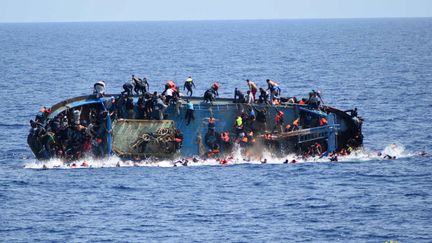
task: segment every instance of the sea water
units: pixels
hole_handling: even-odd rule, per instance
[[[291,20],[253,21],[197,21],[161,22],[0,24],[0,92],[1,96],[0,147],[0,240],[5,242],[18,241],[200,241],[369,242],[432,242],[432,172],[431,157],[418,155],[422,151],[432,154],[432,126],[430,121],[432,104],[432,18],[412,19]],[[333,163],[324,158],[284,164],[285,158],[272,158],[269,154],[267,165],[256,161],[245,161],[238,153],[228,165],[221,165],[215,160],[174,167],[172,161],[120,161],[115,157],[103,160],[87,159],[88,167],[75,169],[65,166],[58,159],[45,162],[46,170],[42,170],[43,164],[36,161],[26,143],[30,120],[42,105],[49,106],[67,98],[91,93],[93,82],[105,79],[109,93],[118,93],[132,74],[148,77],[151,91],[162,91],[164,82],[171,78],[181,85],[189,74],[197,86],[195,93],[201,96],[214,80],[221,83],[221,97],[232,97],[235,87],[246,90],[246,79],[251,79],[264,88],[267,77],[278,81],[285,96],[306,97],[310,89],[321,90],[325,103],[343,110],[357,107],[364,120],[364,149]],[[395,160],[384,160],[377,152],[395,155]]]

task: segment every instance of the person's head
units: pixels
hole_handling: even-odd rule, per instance
[[[270,83],[270,79],[266,79],[267,84],[269,81]]]
[[[251,81],[248,79],[245,81],[248,83]]]
[[[193,78],[190,76],[188,76],[188,78]]]
[[[134,76],[136,75],[132,75],[132,78],[136,77]]]
[[[250,91],[247,91],[247,94],[250,94]]]

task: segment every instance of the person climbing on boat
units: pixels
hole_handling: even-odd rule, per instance
[[[195,88],[196,88],[196,87],[191,76],[188,76],[188,77],[185,81],[184,85],[183,90],[187,89],[187,91],[186,95],[192,96],[193,95],[193,91],[192,87]]]
[[[266,81],[268,85],[268,89],[270,92],[270,102],[272,101],[274,97],[279,97],[281,93],[281,90],[279,86],[275,81],[268,79]]]
[[[253,97],[253,101],[257,100],[256,99],[256,94],[258,90],[258,88],[256,84],[252,81],[248,79],[246,81],[248,85],[248,88],[251,93]]]
[[[165,88],[163,92],[162,91],[162,95],[166,95],[167,90],[171,88],[171,89],[176,87],[176,85],[174,81],[170,80],[169,79],[165,85]]]
[[[234,101],[232,102],[237,103],[246,103],[246,100],[244,94],[237,88],[235,88],[234,97]]]
[[[284,113],[281,111],[277,111],[276,115],[275,116],[275,125],[273,129],[273,132],[277,131],[277,132],[281,133],[283,132],[284,122],[284,116],[283,118]]]
[[[204,101],[207,103],[213,103],[213,102],[219,94],[218,95],[219,84],[216,82],[204,93]]]
[[[134,86],[134,91],[138,96],[140,91],[142,95],[143,94],[146,93],[149,89],[149,84],[147,78],[145,77],[142,79],[135,75],[132,75],[132,79]]]
[[[258,98],[258,103],[262,104],[263,103],[268,103],[269,98],[269,94],[268,91],[262,88],[259,88],[260,94]]]
[[[187,104],[186,102],[186,109],[187,107],[186,111],[185,118],[187,122],[186,125],[188,126],[190,124],[191,120],[195,120],[194,112],[194,108],[193,104],[190,100],[186,100]]]
[[[103,81],[99,81],[94,84],[94,89],[93,94],[96,95],[96,98],[100,98],[104,96],[105,94],[106,86],[105,81],[101,80]]]
[[[212,130],[214,131],[215,130],[216,120],[213,116],[210,116],[208,119],[208,129],[209,131]]]
[[[237,135],[240,135],[243,131],[244,126],[243,125],[243,120],[241,116],[239,115],[238,117],[237,115],[234,126],[236,130]]]
[[[121,93],[122,95],[126,95],[129,96],[133,95],[133,91],[134,87],[132,83],[128,82],[127,82],[123,84],[123,91]]]

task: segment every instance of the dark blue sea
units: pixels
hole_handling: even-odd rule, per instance
[[[105,241],[126,242],[357,242],[432,242],[432,81],[432,18],[412,19],[293,20],[257,21],[217,21],[0,24],[0,168],[0,242],[101,242]],[[114,167],[116,158],[104,161],[89,160],[93,168],[79,169],[55,168],[43,171],[26,144],[30,121],[42,105],[50,106],[64,99],[91,93],[94,81],[106,80],[108,93],[118,93],[131,74],[149,77],[151,91],[161,91],[166,80],[173,79],[181,84],[188,75],[193,75],[200,96],[215,80],[221,84],[221,97],[231,97],[235,87],[246,89],[245,79],[251,79],[263,87],[267,78],[278,81],[285,96],[306,97],[310,89],[320,90],[326,104],[342,109],[357,108],[364,119],[364,149],[335,163],[323,159],[283,165],[278,159],[269,158],[268,164],[238,162],[227,166],[199,163],[194,166],[171,167],[169,161],[154,162],[146,167],[125,163],[120,168]],[[387,160],[375,155],[381,151],[397,156],[396,160]],[[423,150],[430,156],[419,156]]]

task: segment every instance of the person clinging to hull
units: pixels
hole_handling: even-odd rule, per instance
[[[183,90],[187,89],[187,91],[186,95],[192,96],[193,95],[193,91],[192,87],[195,88],[196,88],[196,87],[191,76],[188,76],[188,77],[185,81],[184,85]]]

